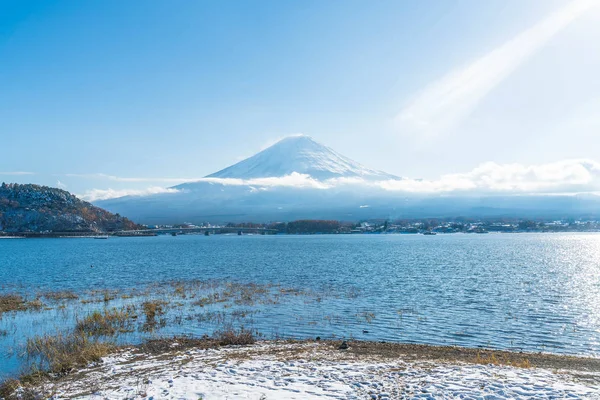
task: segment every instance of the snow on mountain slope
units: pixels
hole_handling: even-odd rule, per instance
[[[503,215],[526,217],[556,217],[594,215],[600,210],[597,199],[584,200],[578,197],[564,196],[470,196],[460,191],[453,196],[438,196],[436,192],[424,193],[409,189],[420,181],[404,180],[389,174],[364,167],[306,136],[294,136],[285,139],[249,158],[200,180],[178,185],[165,192],[144,196],[128,196],[95,202],[101,207],[143,223],[166,224],[187,222],[200,223],[287,221],[298,219],[330,219],[353,221],[377,218],[416,218],[470,216],[483,217]],[[437,182],[442,188],[454,185],[456,180],[473,180],[468,174],[446,178],[451,182]],[[484,169],[479,175],[484,183],[488,172]],[[406,183],[407,190],[397,189],[400,183]],[[425,191],[428,184],[424,182]]]
[[[367,180],[380,180],[399,179],[398,177],[379,171],[370,169],[348,158],[317,142],[307,135],[297,135],[285,138],[272,146],[238,163],[208,176],[208,178],[227,178],[248,179],[285,176],[293,173],[306,174],[317,180],[325,180],[333,178],[361,178]]]

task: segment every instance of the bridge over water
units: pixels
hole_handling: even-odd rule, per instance
[[[198,233],[199,234],[223,234],[227,233],[244,234],[254,233],[255,234],[275,234],[278,230],[265,228],[233,227],[198,227],[194,228],[167,228],[149,229],[129,230],[117,231],[108,233],[90,232],[75,231],[63,232],[23,232],[7,234],[6,235],[15,237],[36,238],[78,237],[100,237],[115,236],[119,237],[136,236],[155,236],[161,234],[173,234],[173,235]]]
[[[114,232],[113,235],[118,236],[130,236],[158,234],[186,234],[190,233],[213,234],[235,233],[240,234],[248,233],[267,234],[274,234],[278,231],[274,229],[262,228],[238,227],[195,227],[193,228],[167,228],[147,229],[131,230]]]

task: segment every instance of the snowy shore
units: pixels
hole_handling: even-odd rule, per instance
[[[510,366],[472,363],[449,359],[437,360],[413,354],[405,357],[387,356],[377,352],[358,352],[339,350],[332,342],[262,342],[251,346],[210,348],[189,347],[173,341],[165,350],[143,353],[137,348],[127,348],[103,359],[102,363],[46,385],[44,389],[56,399],[76,398],[85,399],[112,399],[135,398],[158,399],[377,399],[515,399],[550,399],[559,398],[600,399],[600,373],[586,365],[581,370],[550,368],[519,368]]]

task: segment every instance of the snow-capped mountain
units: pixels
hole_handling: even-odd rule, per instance
[[[563,196],[487,196],[431,195],[389,189],[395,185],[411,185],[418,181],[399,178],[390,174],[365,167],[306,136],[293,136],[284,139],[251,157],[197,181],[182,184],[169,188],[168,192],[143,196],[129,196],[95,202],[98,206],[130,218],[139,223],[162,224],[189,222],[196,223],[209,222],[213,223],[287,221],[299,219],[329,219],[355,221],[377,218],[409,218],[466,216],[481,217],[493,216],[560,217],[567,215],[591,215],[599,211],[597,199]]]
[[[294,135],[284,139],[251,157],[240,162],[208,176],[210,178],[227,178],[248,179],[285,176],[294,173],[310,175],[314,179],[322,181],[333,178],[361,178],[367,180],[387,180],[400,178],[384,172],[370,169],[336,152],[330,148],[317,142],[309,136],[303,135]]]

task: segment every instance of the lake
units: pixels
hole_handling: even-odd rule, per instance
[[[93,310],[122,306],[135,301],[135,296],[120,294],[144,290],[144,296],[164,298],[175,282],[215,282],[194,290],[216,293],[219,282],[263,285],[275,294],[267,301],[216,301],[200,305],[195,294],[182,295],[176,306],[165,315],[165,323],[153,332],[130,332],[119,340],[132,343],[149,336],[181,334],[199,335],[210,334],[226,321],[250,327],[267,337],[311,338],[315,336],[462,346],[600,356],[600,234],[454,234],[433,236],[413,235],[384,235],[240,236],[217,235],[208,237],[197,235],[145,237],[141,238],[0,240],[0,294],[19,293],[31,300],[40,296],[44,306],[35,310],[3,313],[0,320],[0,376],[17,371],[19,350],[28,338],[36,335],[71,329],[74,323]],[[50,301],[42,293],[69,290],[88,300],[104,289],[118,293],[104,301]]]

